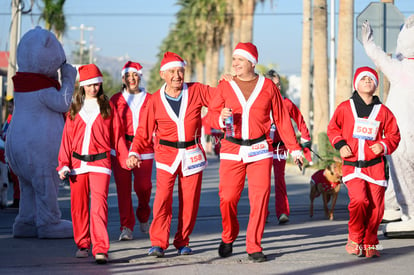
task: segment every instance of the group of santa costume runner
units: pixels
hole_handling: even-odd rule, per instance
[[[235,118],[234,123],[235,133],[233,137],[222,140],[220,174],[220,207],[223,217],[223,227],[222,242],[233,243],[239,232],[237,217],[237,206],[247,173],[249,180],[251,211],[246,241],[248,254],[262,251],[261,243],[266,217],[270,191],[270,179],[273,154],[272,141],[269,136],[271,121],[269,114],[273,113],[273,119],[290,150],[300,151],[288,113],[278,90],[271,80],[259,76],[247,84],[242,81],[221,81],[218,87],[214,88],[198,83],[182,83],[179,96],[175,98],[166,93],[168,80],[153,96],[143,91],[132,95],[124,89],[111,98],[110,103],[112,112],[109,120],[99,116],[99,107],[84,105],[75,119],[67,119],[61,145],[58,171],[70,166],[72,196],[72,215],[74,222],[75,241],[79,248],[89,248],[93,242],[93,254],[109,252],[109,239],[98,232],[106,232],[107,214],[107,190],[112,165],[118,192],[118,199],[121,222],[121,230],[125,227],[134,230],[135,220],[131,197],[131,174],[134,174],[134,188],[138,197],[139,204],[136,214],[140,223],[147,223],[150,215],[149,203],[151,190],[152,159],[154,155],[156,167],[156,192],[153,207],[153,218],[149,232],[152,246],[160,249],[155,255],[160,257],[169,245],[169,237],[172,214],[172,195],[175,182],[178,177],[179,207],[178,225],[173,244],[181,254],[190,254],[189,237],[194,227],[200,201],[202,172],[207,165],[207,158],[200,141],[202,124],[201,119],[201,107],[209,107],[209,121],[212,127],[224,128],[220,112],[223,107],[231,106]],[[185,61],[176,54],[167,51],[162,61],[160,71],[166,73],[175,68],[184,68]],[[258,53],[255,46],[250,43],[240,43],[234,51],[257,62]],[[91,197],[91,216],[98,215],[99,219],[91,219],[91,236],[88,232],[88,210],[85,192],[89,192],[88,183],[96,179]],[[130,62],[123,67],[122,76],[129,72],[141,72],[140,63]],[[129,159],[134,156],[140,164],[129,170],[125,169],[126,157],[125,148],[129,149]],[[252,92],[246,99],[242,92]],[[110,156],[112,148],[112,163]]]
[[[268,209],[271,181],[271,170],[273,159],[273,143],[283,141],[282,151],[289,150],[295,160],[302,161],[302,152],[291,123],[289,111],[278,89],[270,79],[255,75],[253,66],[247,69],[247,76],[255,76],[246,82],[235,76],[229,81],[221,81],[216,88],[198,83],[187,83],[183,82],[185,61],[175,53],[166,52],[161,63],[160,74],[167,83],[151,96],[143,91],[132,95],[124,90],[113,96],[110,102],[112,112],[110,119],[102,119],[96,106],[84,106],[74,120],[67,119],[62,140],[59,168],[70,167],[72,193],[80,193],[88,191],[85,184],[73,189],[77,182],[87,181],[91,173],[101,187],[95,188],[98,201],[91,204],[91,215],[97,214],[102,220],[91,223],[94,253],[108,253],[109,239],[98,232],[106,232],[107,214],[106,198],[112,164],[118,192],[118,199],[121,222],[121,230],[126,227],[133,231],[135,220],[131,197],[131,178],[134,173],[134,188],[138,197],[139,205],[136,214],[140,223],[147,223],[150,215],[149,201],[152,187],[151,180],[153,156],[156,164],[156,192],[153,207],[153,218],[149,232],[152,246],[148,255],[162,256],[168,247],[172,213],[172,195],[175,182],[178,177],[179,210],[178,226],[173,243],[179,255],[191,254],[189,237],[194,227],[199,205],[203,170],[207,165],[207,158],[200,141],[202,124],[201,117],[202,107],[208,107],[207,119],[212,128],[223,129],[226,111],[231,109],[234,123],[234,135],[221,140],[219,196],[223,230],[219,253],[223,258],[231,255],[232,245],[239,233],[239,225],[237,217],[237,208],[247,175],[249,188],[250,213],[246,236],[246,251],[253,260],[265,260],[261,245]],[[361,168],[345,165],[343,173],[352,197],[358,198],[352,187],[363,181],[374,183],[367,185],[378,198],[374,200],[378,205],[383,199],[383,190],[378,188],[385,185],[384,166],[381,158],[378,165]],[[90,240],[84,238],[87,228],[85,218],[86,200],[73,200],[78,196],[72,196],[72,217],[74,221],[75,240],[80,248],[90,246]],[[357,120],[359,110],[352,99],[338,107],[329,129],[331,142],[335,144],[335,126],[340,127],[341,119]],[[350,220],[350,238],[358,242],[362,235],[369,244],[377,244],[376,228],[368,228],[365,233],[352,228],[352,224],[364,222],[360,215],[355,215],[355,220]],[[238,43],[232,55],[242,57],[255,66],[258,60],[257,48],[252,43]],[[370,161],[376,158],[366,149],[369,142],[363,141],[348,144],[359,154],[352,161]],[[374,106],[369,119],[385,120],[389,118],[387,109],[379,104]],[[140,63],[128,62],[123,69],[123,77],[128,71],[140,73],[141,67]],[[368,211],[379,211],[372,218],[375,225],[382,217],[383,204]],[[390,139],[382,141],[386,150],[393,151],[397,144]],[[276,127],[278,140],[274,140],[269,136],[272,120]],[[177,96],[173,96],[166,90],[177,84],[177,78],[179,83]],[[284,173],[275,169],[276,173],[284,184]],[[352,136],[353,129],[343,129],[343,134]],[[96,160],[82,157],[104,155]],[[350,205],[350,211],[363,211]],[[110,149],[115,149],[111,164]],[[305,139],[310,140],[309,134],[302,134]],[[289,215],[289,208],[281,210]],[[87,243],[78,242],[77,238],[81,239]],[[278,162],[286,159],[278,157]],[[387,125],[394,123],[391,119]]]

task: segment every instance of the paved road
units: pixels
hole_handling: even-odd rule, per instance
[[[287,172],[288,191],[291,208],[291,221],[283,226],[277,223],[273,208],[274,202],[274,189],[271,196],[271,215],[266,227],[262,242],[268,261],[264,263],[252,263],[248,261],[245,249],[245,237],[249,208],[247,193],[247,184],[239,204],[240,234],[234,245],[234,255],[224,259],[218,257],[217,250],[221,237],[221,224],[218,193],[218,159],[211,157],[209,161],[209,166],[205,172],[199,214],[195,229],[191,237],[191,246],[195,254],[188,256],[177,256],[173,245],[168,249],[164,258],[154,258],[146,256],[150,243],[147,235],[140,233],[137,225],[133,240],[128,242],[119,242],[119,218],[115,185],[111,182],[109,201],[109,230],[111,246],[109,253],[110,262],[106,265],[96,265],[92,257],[85,259],[74,258],[76,247],[72,239],[55,240],[21,239],[12,239],[11,228],[17,211],[12,209],[0,210],[0,274],[150,274],[263,274],[382,274],[391,272],[395,274],[413,274],[414,266],[414,239],[386,239],[380,233],[380,244],[383,248],[382,257],[374,259],[358,258],[346,254],[344,247],[347,239],[347,207],[348,200],[345,187],[341,190],[336,209],[334,221],[326,220],[323,215],[321,198],[317,199],[313,219],[308,216],[310,169],[303,176],[295,166],[288,167]],[[59,200],[64,219],[70,219],[69,190],[61,189]],[[171,237],[175,233],[177,222],[177,191],[174,195],[174,210],[171,231]]]

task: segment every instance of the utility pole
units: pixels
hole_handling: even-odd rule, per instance
[[[11,21],[10,41],[9,44],[9,58],[7,76],[7,96],[13,96],[13,85],[12,78],[15,74],[17,69],[16,54],[17,50],[17,46],[19,38],[21,21],[21,0],[12,0]]]
[[[335,86],[335,65],[336,61],[335,54],[335,39],[336,41],[335,34],[336,33],[335,26],[336,26],[335,21],[335,0],[331,0],[330,3],[330,52],[329,81],[329,119],[331,118],[334,112],[335,108],[335,95],[336,91]]]
[[[79,43],[80,47],[79,51],[80,59],[80,63],[83,64],[83,60],[84,44],[86,44],[86,41],[84,41],[84,31],[92,31],[96,28],[92,27],[88,27],[83,24],[82,23],[79,27],[75,27],[75,26],[70,27],[71,30],[80,30],[80,39]]]

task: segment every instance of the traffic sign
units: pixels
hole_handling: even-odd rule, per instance
[[[374,34],[374,41],[377,45],[381,46],[384,51],[388,53],[391,53],[395,51],[397,39],[401,27],[404,23],[404,17],[400,11],[392,3],[372,2],[356,17],[357,38],[362,44],[361,32],[361,28],[364,21],[368,20],[373,30]]]

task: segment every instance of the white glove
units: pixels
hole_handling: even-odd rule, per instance
[[[372,42],[373,40],[373,31],[368,21],[369,20],[365,20],[362,26],[361,31],[361,37],[363,45],[364,45],[369,42]]]

